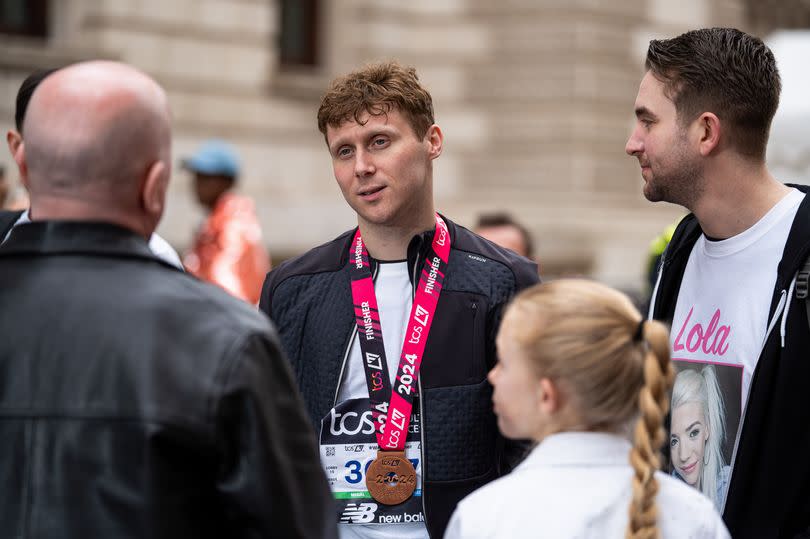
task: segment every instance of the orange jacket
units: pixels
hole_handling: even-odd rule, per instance
[[[258,303],[264,279],[271,266],[269,255],[262,242],[262,233],[251,199],[226,192],[220,197],[211,213],[196,235],[192,248],[185,256],[183,262],[188,271],[203,280],[217,284],[233,295],[254,304]]]

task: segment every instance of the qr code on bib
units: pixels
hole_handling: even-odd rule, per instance
[[[334,456],[335,454],[335,447],[333,446],[328,446],[325,448],[325,452],[327,457]]]

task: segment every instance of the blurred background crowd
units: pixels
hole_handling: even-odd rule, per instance
[[[586,274],[641,298],[646,295],[651,242],[684,211],[670,204],[649,204],[642,196],[638,163],[623,152],[633,121],[633,107],[648,41],[698,27],[733,26],[762,37],[774,50],[783,79],[782,103],[774,121],[768,158],[769,167],[781,181],[810,184],[810,142],[799,133],[810,118],[810,78],[803,66],[810,52],[810,4],[804,0],[459,0],[23,0],[0,0],[0,122],[5,130],[13,127],[15,96],[22,80],[31,72],[93,58],[116,59],[146,71],[168,91],[173,114],[175,167],[166,211],[158,232],[180,253],[188,252],[208,209],[195,198],[193,171],[182,168],[210,138],[227,140],[238,158],[235,191],[253,200],[264,243],[275,264],[332,238],[334,232],[355,226],[355,216],[340,196],[315,118],[320,95],[334,75],[374,60],[390,58],[415,66],[434,99],[437,122],[445,132],[444,156],[435,163],[436,204],[445,215],[472,229],[503,212],[526,228],[543,277]],[[6,186],[5,207],[26,205],[10,155],[0,151]]]

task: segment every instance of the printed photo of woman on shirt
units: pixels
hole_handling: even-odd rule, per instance
[[[700,491],[712,500],[718,510],[722,510],[730,474],[730,462],[739,421],[739,408],[734,404],[740,402],[740,369],[735,366],[713,365],[678,362],[678,371],[672,392],[669,448],[672,474]],[[718,377],[718,369],[730,371],[723,373],[727,383],[723,384],[728,392],[722,390]]]

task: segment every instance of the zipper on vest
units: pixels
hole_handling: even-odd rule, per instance
[[[356,321],[353,321],[351,335],[349,339],[344,353],[339,376],[332,405],[333,409],[337,404],[337,400],[339,395],[339,391],[344,377],[346,366],[350,351],[358,331]],[[379,263],[373,269],[372,280],[375,281],[379,270]],[[354,318],[354,309],[352,315]]]
[[[420,421],[421,425],[420,432],[420,437],[421,445],[420,450],[422,461],[422,507],[425,520],[425,527],[429,537],[430,537],[430,533],[428,525],[426,506],[426,460],[425,456],[426,452],[425,439],[426,414],[425,413],[425,400],[421,382],[421,375],[417,380],[420,396]]]

